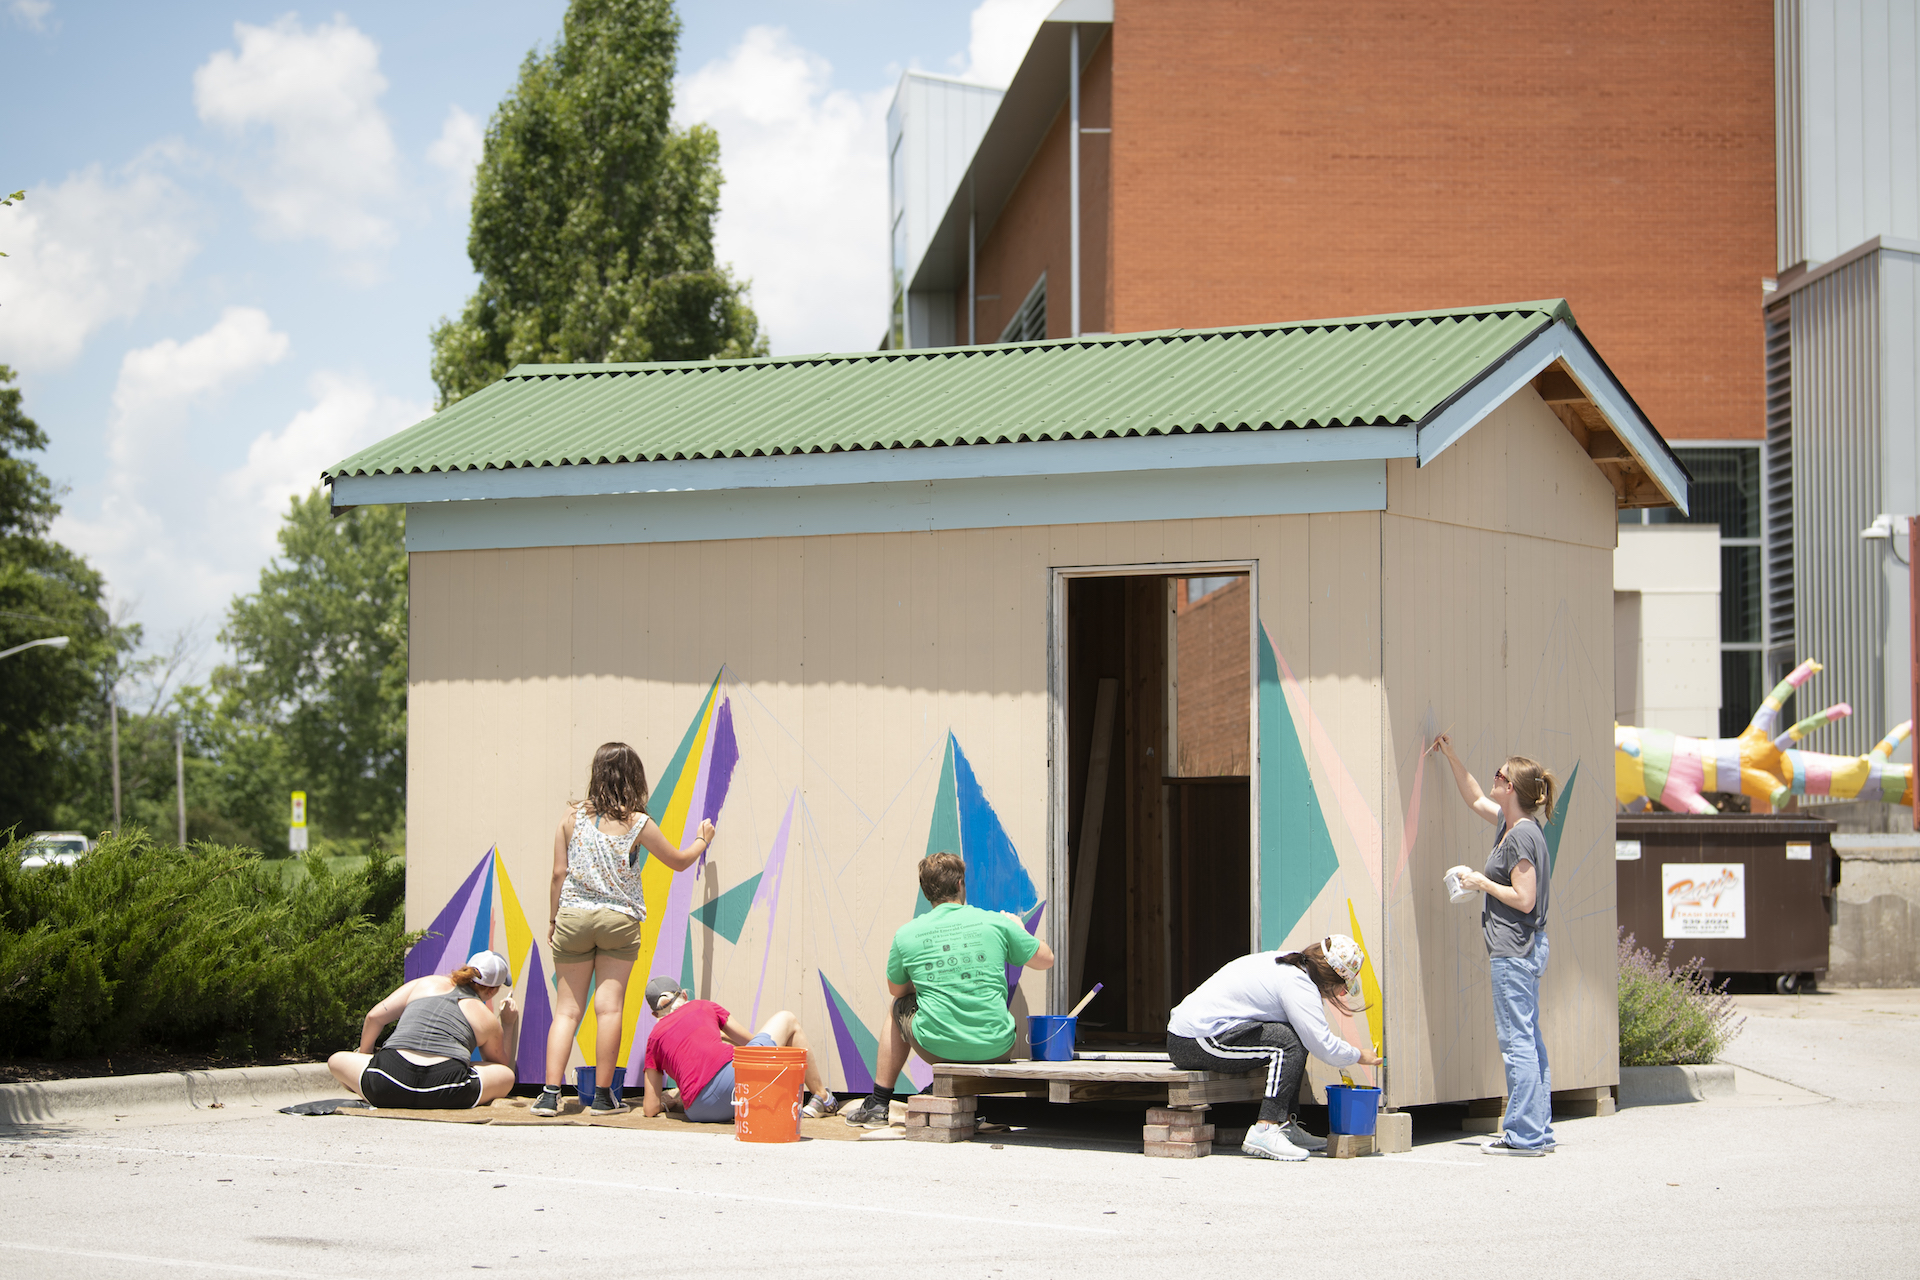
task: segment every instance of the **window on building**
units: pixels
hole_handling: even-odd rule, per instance
[[[999,341],[1003,343],[1042,340],[1047,336],[1047,316],[1046,275],[1043,271],[1018,310],[1002,332]]]
[[[1742,732],[1763,699],[1765,634],[1762,492],[1763,457],[1759,443],[1729,443],[1723,446],[1675,446],[1675,452],[1694,478],[1690,515],[1670,508],[1621,514],[1624,523],[1636,514],[1647,523],[1718,524],[1721,538],[1720,626],[1722,678],[1720,733],[1730,738]]]

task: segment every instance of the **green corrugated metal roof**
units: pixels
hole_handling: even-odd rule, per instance
[[[1557,301],[1211,330],[1180,330],[991,346],[785,357],[747,361],[614,365],[522,365],[494,385],[344,460],[324,474],[337,476],[791,454],[1202,432],[1419,423],[1522,341],[1555,320],[1573,321],[1565,302]]]

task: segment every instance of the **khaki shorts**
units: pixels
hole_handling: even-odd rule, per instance
[[[591,962],[598,956],[630,962],[637,961],[641,945],[641,922],[628,915],[609,908],[567,908],[559,912],[554,923],[553,942],[553,961],[555,965]]]

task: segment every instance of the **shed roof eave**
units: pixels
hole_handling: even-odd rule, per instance
[[[630,494],[812,488],[833,485],[960,481],[1197,470],[1241,466],[1299,465],[1416,457],[1417,429],[1411,425],[1350,427],[1018,443],[678,461],[548,465],[539,467],[335,476],[330,481],[333,503],[342,506]]]
[[[1565,365],[1577,384],[1660,490],[1683,514],[1689,513],[1690,489],[1688,474],[1676,455],[1570,319],[1558,319],[1536,331],[1420,423],[1417,465],[1425,466],[1556,361]]]

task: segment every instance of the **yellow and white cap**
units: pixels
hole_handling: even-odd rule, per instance
[[[1337,934],[1327,936],[1322,942],[1323,953],[1327,962],[1346,983],[1348,996],[1359,997],[1361,993],[1359,977],[1365,959],[1363,951],[1352,937]]]

